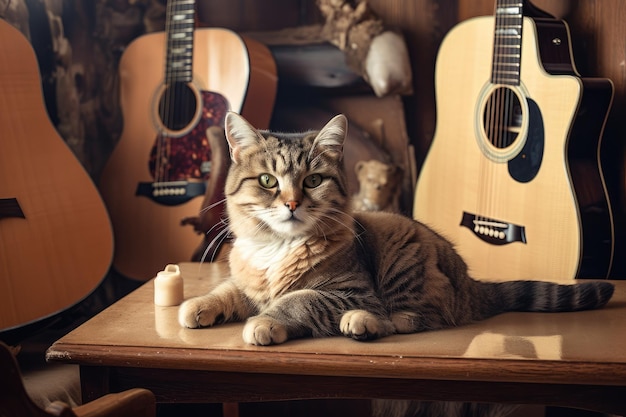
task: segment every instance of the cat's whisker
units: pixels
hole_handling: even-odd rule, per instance
[[[210,249],[213,248],[213,252],[211,256],[210,262],[214,262],[219,250],[224,242],[230,235],[230,230],[226,227],[218,233],[211,241],[207,246],[200,261],[202,262],[206,261],[206,257],[207,257]]]
[[[226,199],[224,198],[208,206],[200,208],[200,214],[203,214],[212,209],[226,202]]]
[[[227,227],[227,219],[223,218],[221,218],[220,221],[213,225],[206,233],[206,235],[210,235],[214,230],[220,227],[225,226]]]
[[[332,216],[327,213],[321,213],[322,216],[344,227],[352,232],[355,237],[357,237],[357,234],[352,224],[347,224],[339,219],[341,218],[336,216]],[[359,224],[354,217],[350,215],[346,212],[335,208],[329,209],[332,213],[337,214],[344,215],[351,219],[353,223]]]
[[[213,262],[222,244],[226,239],[230,233],[226,219],[221,219],[219,222],[212,226],[210,230],[207,233],[207,235],[221,226],[223,228],[216,235],[207,245],[203,254],[200,261],[202,263],[206,261],[208,255],[210,250],[214,249],[209,262]]]

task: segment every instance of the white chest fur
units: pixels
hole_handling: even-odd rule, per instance
[[[289,240],[262,241],[251,239],[241,238],[237,238],[234,244],[240,254],[241,258],[254,268],[262,271],[266,271],[265,275],[270,280],[275,272],[281,269],[286,261],[290,258],[290,254],[297,248],[305,244],[306,239],[300,238]]]

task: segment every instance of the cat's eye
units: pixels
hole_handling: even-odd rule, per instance
[[[276,177],[270,174],[264,173],[259,176],[258,179],[260,185],[265,188],[273,188],[277,185],[277,181],[278,182]]]
[[[318,187],[321,183],[323,178],[320,174],[312,174],[304,178],[304,185],[309,188],[314,188]]]

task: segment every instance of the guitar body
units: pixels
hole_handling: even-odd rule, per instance
[[[206,129],[212,126],[222,126],[226,111],[232,110],[249,116],[262,126],[269,125],[275,95],[276,79],[273,59],[265,47],[225,29],[198,29],[194,31],[193,80],[189,86],[197,102],[197,113],[190,122],[173,131],[162,125],[159,115],[160,98],[164,88],[166,33],[146,34],[130,44],[122,56],[119,67],[122,109],[124,126],[120,139],[102,173],[100,189],[109,211],[115,236],[115,251],[113,265],[118,272],[133,279],[149,280],[168,263],[190,260],[201,239],[192,227],[180,225],[182,220],[200,215],[205,191],[179,199],[176,191],[165,191],[162,199],[151,198],[155,183],[180,181],[204,191],[206,182],[210,180],[211,149],[206,136]]]
[[[418,179],[414,207],[414,217],[430,226],[452,241],[469,266],[471,275],[477,279],[500,280],[528,279],[567,281],[576,278],[606,278],[610,270],[613,254],[613,223],[599,160],[600,139],[613,94],[611,81],[602,79],[580,79],[572,63],[567,26],[561,20],[523,18],[523,35],[521,49],[521,84],[510,88],[519,104],[511,132],[519,138],[510,145],[499,146],[487,139],[485,120],[489,118],[490,97],[497,97],[501,86],[491,83],[494,17],[479,17],[461,23],[450,32],[441,45],[436,70],[437,125],[434,138]]]
[[[95,186],[78,161],[59,135],[50,121],[43,101],[40,75],[35,54],[27,39],[7,22],[0,20],[0,124],[2,128],[0,160],[0,331],[34,322],[69,308],[89,295],[100,283],[110,267],[113,251],[113,239],[108,214]]]

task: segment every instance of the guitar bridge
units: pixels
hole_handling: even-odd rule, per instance
[[[139,182],[135,195],[147,197],[157,203],[168,206],[173,206],[185,203],[198,196],[204,195],[206,191],[206,184],[202,182],[174,181],[169,182]]]
[[[526,243],[525,227],[490,218],[475,215],[467,212],[463,212],[461,225],[469,229],[480,239],[490,244],[497,245],[503,245],[516,242]]]

